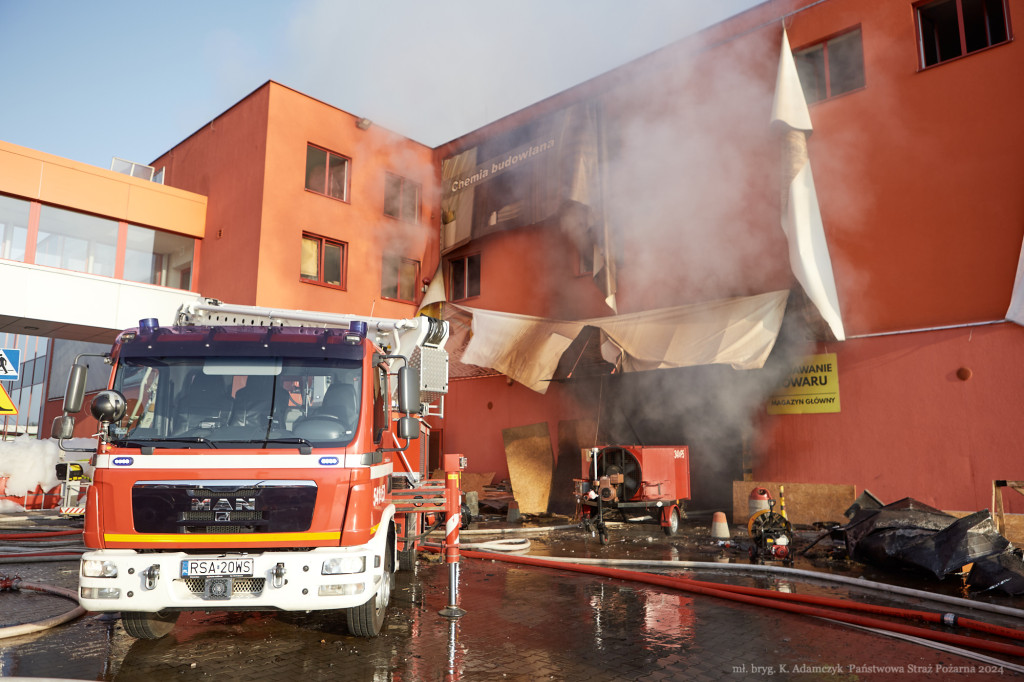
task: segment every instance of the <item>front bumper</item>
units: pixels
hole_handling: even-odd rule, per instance
[[[96,612],[134,611],[154,612],[166,609],[189,610],[250,610],[273,609],[296,611],[351,608],[363,604],[376,595],[384,573],[386,542],[372,542],[366,545],[348,548],[316,548],[309,551],[269,551],[258,553],[229,553],[139,552],[132,550],[100,550],[82,554],[83,570],[87,562],[109,562],[108,566],[117,571],[114,577],[88,577],[80,570],[79,601],[83,608]],[[182,577],[182,562],[204,559],[252,560],[251,576],[210,575],[194,577]],[[363,557],[363,571],[323,575],[324,562],[335,560],[359,564],[358,557]]]

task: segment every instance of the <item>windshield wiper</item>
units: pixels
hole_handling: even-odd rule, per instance
[[[287,438],[262,439],[264,444],[273,443],[302,444],[312,448],[313,444],[305,438],[297,437],[291,437]]]
[[[300,454],[311,454],[313,443],[304,438],[298,437],[290,437],[288,438],[270,438],[248,439],[232,439],[228,440],[222,439],[218,441],[221,443],[247,443],[260,442],[265,448],[269,443],[280,444],[293,444],[306,447],[299,447]]]
[[[168,447],[163,444],[165,439],[137,438],[127,438],[125,439],[114,439],[110,442],[120,447],[137,447],[141,448],[148,447]]]
[[[138,447],[142,448],[147,446],[165,448],[173,447],[169,444],[182,443],[201,443],[212,449],[217,449],[216,443],[204,437],[167,437],[165,438],[129,438],[121,440],[113,440],[112,442],[117,445],[123,447]]]

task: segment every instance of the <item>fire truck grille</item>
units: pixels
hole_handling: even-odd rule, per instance
[[[310,529],[317,495],[315,482],[297,480],[265,481],[225,481],[222,486],[212,481],[139,481],[132,487],[132,519],[135,531],[141,533],[186,534],[234,534],[300,532]]]
[[[189,492],[198,497],[210,497],[210,498],[221,495],[222,491],[206,488],[191,488]],[[250,497],[258,495],[261,489],[257,488],[241,488],[236,490],[232,490],[231,494],[235,496],[244,497]]]
[[[234,578],[232,581],[232,596],[259,596],[263,591],[265,583],[265,578]],[[185,578],[184,582],[186,586],[191,593],[200,595],[204,594],[205,588],[205,578]]]
[[[179,515],[181,521],[202,523],[200,522],[213,522],[217,520],[214,512],[183,512]],[[265,515],[261,512],[246,512],[233,512],[230,518],[235,521],[249,521],[262,520]]]
[[[219,533],[236,534],[249,532],[250,533],[256,530],[251,526],[184,526],[181,531],[183,534],[210,534]]]

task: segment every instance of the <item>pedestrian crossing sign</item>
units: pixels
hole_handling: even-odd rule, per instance
[[[7,392],[0,383],[0,415],[18,415],[18,410]]]
[[[19,377],[21,349],[2,349],[0,352],[0,381],[17,381]]]

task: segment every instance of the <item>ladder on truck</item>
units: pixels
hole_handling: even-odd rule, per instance
[[[379,318],[351,314],[282,309],[254,306],[227,304],[216,299],[201,297],[194,302],[180,306],[175,321],[175,326],[288,326],[322,328],[352,328],[353,323],[361,324],[366,335],[373,333],[374,343],[390,355],[400,355],[405,357],[410,366],[420,370],[420,401],[423,408],[421,415],[443,417],[444,396],[448,389],[448,354],[444,347],[449,335],[448,321],[422,316],[401,319]]]

